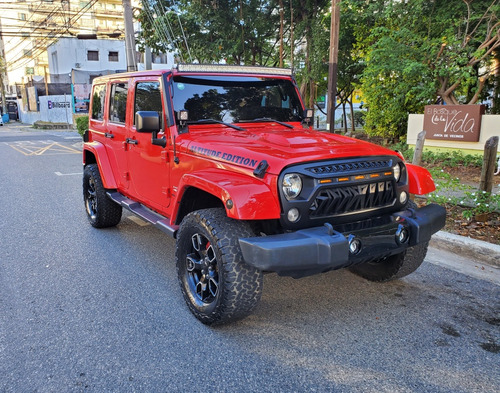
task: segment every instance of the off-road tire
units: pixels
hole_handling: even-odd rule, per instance
[[[368,280],[378,282],[383,282],[404,277],[414,272],[423,262],[426,256],[428,245],[428,241],[409,248],[403,252],[389,257],[364,263],[359,265],[351,266],[350,271]],[[416,205],[410,201],[408,208],[416,208]]]
[[[99,170],[97,164],[90,164],[85,167],[83,177],[83,196],[88,219],[92,226],[98,228],[103,228],[115,226],[120,222],[122,214],[122,207],[110,199],[106,194],[106,190],[103,185]]]
[[[177,234],[176,261],[179,283],[185,300],[190,311],[203,323],[209,325],[231,322],[244,318],[251,313],[258,303],[261,297],[263,282],[263,273],[245,263],[243,259],[238,240],[239,238],[255,236],[247,223],[228,218],[223,208],[214,208],[195,211],[187,215],[183,220]],[[208,282],[206,286],[202,285]]]

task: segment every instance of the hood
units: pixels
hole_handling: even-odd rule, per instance
[[[265,125],[259,124],[259,126],[244,126],[246,131],[239,131],[217,126],[210,131],[205,127],[203,131],[189,132],[189,141],[186,147],[192,153],[205,156],[227,163],[231,163],[253,169],[264,159],[269,164],[268,173],[279,174],[283,168],[293,164],[350,157],[390,155],[397,155],[394,151],[363,141],[330,133],[304,129],[300,125],[292,129],[281,126]]]

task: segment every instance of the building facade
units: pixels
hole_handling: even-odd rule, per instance
[[[90,36],[107,39],[123,39],[124,33],[123,10],[122,2],[118,0],[96,1],[71,1],[67,0],[57,1],[46,0],[42,1],[12,0],[3,2],[0,6],[0,25],[1,33],[0,54],[4,67],[3,79],[7,93],[15,93],[12,85],[25,83],[31,80],[39,81],[46,78],[50,82],[49,69],[49,57],[47,49],[52,44],[65,37]]]

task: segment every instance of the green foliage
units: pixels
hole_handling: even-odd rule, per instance
[[[424,166],[429,165],[434,165],[438,164],[442,167],[455,167],[460,166],[481,168],[483,164],[483,155],[464,154],[461,150],[443,151],[424,150],[422,156],[422,161]],[[390,145],[391,149],[399,151],[404,156],[406,160],[411,161],[415,150],[404,142],[400,142]]]
[[[76,121],[76,125],[78,133],[83,137],[84,133],[88,130],[89,126],[89,116],[80,116],[75,119]]]
[[[366,25],[360,26],[356,34],[358,47],[364,54],[366,64],[361,87],[369,109],[366,121],[368,134],[389,137],[401,137],[406,131],[408,113],[422,113],[424,105],[434,103],[440,97],[448,104],[473,103],[487,95],[488,90],[482,90],[483,76],[488,73],[488,66],[491,62],[495,46],[500,46],[498,17],[500,9],[492,0],[453,2],[441,0],[412,0],[404,2],[368,2],[362,12],[367,13],[371,11],[373,16]]]
[[[355,126],[363,127],[365,125],[366,111],[354,111],[354,120]]]
[[[488,193],[484,191],[477,191],[473,192],[466,192],[463,200],[459,202],[463,205],[468,200],[472,206],[468,209],[463,212],[464,216],[469,219],[475,215],[487,213],[491,213],[495,211],[500,211],[500,195]]]
[[[430,75],[422,61],[418,48],[408,45],[413,39],[413,33],[405,27],[395,32],[382,27],[373,30],[372,35],[377,38],[367,56],[367,64],[362,77],[362,89],[369,108],[366,118],[366,129],[370,135],[379,135],[385,137],[400,137],[406,133],[408,113],[416,113],[423,112],[424,105],[429,103],[429,98],[434,92],[433,86],[428,83]]]
[[[143,9],[139,16],[143,29],[140,40],[151,46],[155,52],[168,51],[174,52],[183,61],[188,62],[197,60],[201,63],[207,63],[218,62],[224,59],[228,64],[266,64],[269,60],[275,40],[276,26],[279,26],[279,15],[273,12],[276,7],[274,2],[262,2],[258,0],[247,0],[243,1],[229,0],[221,0],[210,2],[180,0],[178,1],[153,1],[143,2]]]

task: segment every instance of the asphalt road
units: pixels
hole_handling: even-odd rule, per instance
[[[253,315],[235,324],[214,328],[205,327],[191,315],[184,303],[177,283],[174,260],[174,241],[161,232],[125,213],[117,228],[98,230],[88,224],[83,205],[81,186],[81,157],[76,133],[54,132],[32,132],[25,128],[5,126],[0,131],[0,392],[383,392],[500,392],[500,275],[498,270],[461,260],[459,256],[432,250],[420,269],[405,279],[385,284],[370,283],[346,271],[339,271],[297,280],[270,275],[265,276],[263,298]]]

